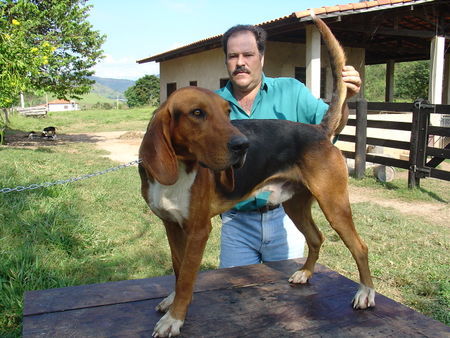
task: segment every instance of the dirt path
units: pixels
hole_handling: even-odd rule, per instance
[[[132,161],[138,159],[138,155],[139,147],[144,133],[134,132],[125,132],[121,131],[119,132],[113,132],[95,133],[98,140],[96,143],[97,148],[105,150],[111,154],[105,156],[115,161],[123,163],[127,163]]]
[[[422,201],[407,202],[396,199],[386,198],[385,196],[381,197],[372,189],[368,188],[349,186],[349,191],[350,201],[352,204],[357,203],[368,202],[373,203],[385,208],[392,208],[406,215],[415,216],[419,216],[427,219],[434,224],[440,224],[444,226],[450,226],[450,208],[448,203],[436,202],[420,202]]]
[[[109,154],[105,156],[116,162],[127,163],[137,159],[139,147],[143,136],[143,132],[112,131],[114,132],[103,132],[91,133],[58,135],[57,140],[47,140],[39,138],[31,140],[24,135],[19,135],[9,139],[8,146],[37,148],[43,146],[55,146],[59,144],[63,144],[79,142],[94,143],[98,149],[106,150]],[[405,214],[425,217],[436,224],[450,225],[450,209],[448,203],[436,202],[406,202],[395,199],[390,199],[380,195],[374,189],[350,186],[349,190],[351,203],[371,202],[386,208],[393,208]]]

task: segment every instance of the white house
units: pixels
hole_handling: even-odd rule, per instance
[[[48,108],[48,112],[66,111],[70,111],[79,110],[79,104],[73,101],[61,100],[52,100],[54,101],[49,101],[47,106]]]

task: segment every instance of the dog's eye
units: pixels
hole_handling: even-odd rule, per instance
[[[195,117],[200,118],[204,118],[205,116],[205,112],[203,110],[199,109],[195,109],[190,113]]]

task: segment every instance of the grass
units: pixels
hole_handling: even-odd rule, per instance
[[[151,115],[155,108],[149,107],[143,108],[117,110],[113,109],[109,110],[91,110],[71,112],[50,112],[48,116],[44,118],[26,118],[16,114],[11,117],[11,122],[9,126],[9,130],[20,130],[26,132],[32,131],[40,132],[44,127],[51,126],[55,126],[58,133],[70,133],[93,132],[133,130],[145,130]]]
[[[450,203],[450,185],[444,181],[442,181],[431,179],[421,179],[419,188],[415,189],[408,189],[407,172],[406,170],[395,168],[396,176],[401,177],[395,179],[391,182],[380,182],[373,177],[370,169],[366,172],[366,176],[362,180],[351,179],[351,184],[355,186],[370,188],[376,193],[382,194],[384,198],[391,198],[400,199],[404,201],[414,201],[435,202]]]
[[[15,193],[0,194],[0,336],[14,337],[20,336],[23,305],[24,291],[172,274],[170,254],[163,228],[158,219],[150,212],[139,194],[140,185],[136,167],[130,167],[113,173],[70,184]],[[354,218],[360,234],[369,245],[371,266],[377,289],[381,293],[449,325],[450,290],[449,249],[450,230],[447,224],[435,224],[421,218],[406,216],[394,209],[380,207],[370,203],[355,203],[353,207]],[[103,156],[104,152],[96,149],[93,144],[71,144],[34,149],[0,146],[0,187],[12,187],[73,177],[118,165]],[[54,113],[46,119],[36,119],[13,117],[13,129],[24,131],[41,126],[55,125],[65,132],[81,132],[115,130],[143,130],[147,124],[151,109],[117,111],[91,111],[71,113]],[[359,181],[351,180],[351,184],[366,186],[372,192],[385,198],[427,201],[431,203],[441,203],[448,198],[449,182],[422,180],[423,189],[410,192],[399,182],[383,185],[369,178]],[[319,262],[357,281],[357,270],[349,252],[326,222],[319,209],[315,207],[314,214],[319,226],[327,238]],[[216,218],[202,265],[203,270],[217,268],[220,230],[219,222]]]

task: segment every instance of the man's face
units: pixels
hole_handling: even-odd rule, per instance
[[[226,65],[229,76],[234,88],[247,93],[260,85],[262,77],[262,71],[264,60],[264,56],[261,56],[258,50],[256,40],[252,32],[246,31],[241,31],[230,36],[227,43]]]

